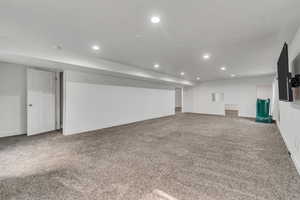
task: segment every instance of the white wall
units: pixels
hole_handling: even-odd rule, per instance
[[[0,137],[24,134],[26,133],[26,75],[26,71],[25,67],[15,64],[0,63]]]
[[[65,71],[65,103],[64,130],[64,134],[66,135],[104,128],[134,122],[148,119],[161,117],[175,114],[175,89],[170,89],[137,87],[141,81],[92,74],[70,71]]]
[[[268,76],[264,76],[247,78],[240,78],[227,80],[211,81],[205,82],[198,85],[194,87],[186,88],[184,90],[184,112],[190,112],[208,114],[225,115],[225,104],[237,105],[239,108],[239,115],[243,117],[255,117],[256,115],[257,85],[272,85],[273,80],[274,76],[272,74]],[[220,101],[212,102],[212,93],[224,93],[224,101]]]
[[[80,72],[66,71],[65,76],[65,87],[64,91],[66,99],[64,107],[64,133],[70,134],[108,127],[118,125],[154,118],[170,115],[174,115],[175,99],[175,88],[165,84],[110,76],[106,75],[92,74],[88,74]],[[0,137],[10,136],[15,135],[26,134],[27,130],[26,103],[26,71],[27,67],[22,65],[2,63],[0,61]]]
[[[182,89],[180,88],[176,88],[175,91],[175,106],[178,107],[182,107]]]
[[[258,85],[257,88],[257,98],[262,99],[272,99],[273,92],[272,85],[273,84],[269,84],[267,85]]]
[[[291,152],[293,160],[300,174],[300,102],[293,103],[283,102],[278,102],[279,106],[279,110],[276,111],[277,124],[289,150]],[[293,41],[289,45],[289,53],[290,67],[292,68],[292,63],[295,58],[300,52],[300,29],[299,29]],[[276,87],[276,91],[278,91],[277,81],[275,81],[274,86]]]

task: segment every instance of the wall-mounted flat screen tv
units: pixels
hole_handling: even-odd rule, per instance
[[[292,102],[293,100],[293,94],[291,82],[291,74],[289,71],[289,64],[288,51],[288,47],[287,43],[285,43],[280,55],[277,65],[278,80],[279,96],[279,100],[284,101]]]

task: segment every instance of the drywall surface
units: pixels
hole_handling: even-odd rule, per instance
[[[26,71],[25,67],[15,64],[0,63],[0,137],[24,134],[26,133],[26,75]]]
[[[271,83],[267,85],[258,85],[257,88],[257,98],[262,99],[272,99],[273,91],[272,87],[272,83]]]
[[[288,148],[292,155],[293,160],[298,170],[300,175],[300,106],[299,102],[292,103],[279,101],[278,104],[279,104],[278,109],[276,112],[277,118],[277,122],[278,126]],[[292,68],[292,63],[295,58],[300,54],[300,29],[299,29],[293,41],[289,45],[289,53],[290,67]],[[278,91],[278,87],[277,82],[273,82],[276,88],[276,91]]]
[[[269,75],[267,76],[263,76],[247,78],[240,78],[227,80],[211,81],[202,83],[194,87],[186,88],[184,90],[184,112],[189,112],[220,115],[225,115],[225,104],[236,105],[239,109],[239,115],[243,117],[255,117],[256,115],[257,85],[272,85],[274,77],[274,75]],[[213,94],[217,94],[215,93],[224,94],[224,101],[213,101]]]
[[[65,100],[64,104],[65,111],[64,122],[64,126],[63,130],[65,135],[73,134],[93,130],[114,126],[140,121],[148,119],[161,117],[175,114],[175,89],[171,89],[151,88],[150,84],[148,88],[143,87],[139,87],[138,81],[99,75],[70,71],[65,71]]]

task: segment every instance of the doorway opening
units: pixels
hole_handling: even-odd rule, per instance
[[[183,93],[182,95],[183,91],[182,88],[175,88],[175,113],[181,113],[182,111],[182,101]]]
[[[45,69],[32,68],[28,68],[27,71],[27,136],[34,135],[55,131],[62,132],[63,124],[63,84],[63,72],[53,71]]]

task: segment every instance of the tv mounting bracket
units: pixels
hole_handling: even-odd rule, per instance
[[[300,87],[300,74],[296,74],[298,75],[295,75],[295,77],[291,78],[291,83],[292,87],[296,87],[294,88],[299,87]]]

